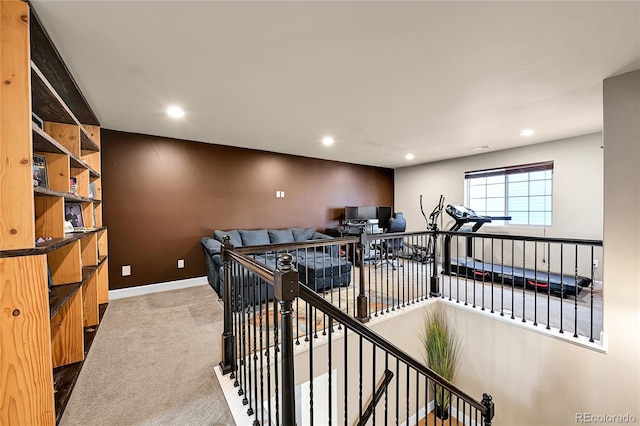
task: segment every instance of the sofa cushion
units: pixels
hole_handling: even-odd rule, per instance
[[[207,250],[211,255],[222,252],[221,251],[222,243],[219,241],[213,238],[207,237],[201,239],[202,244]]]
[[[292,228],[293,237],[295,242],[298,242],[310,240],[315,232],[315,228]]]
[[[292,229],[288,228],[286,229],[272,230],[268,230],[268,234],[269,236],[270,242],[275,244],[280,243],[290,243],[295,241],[293,234]]]
[[[223,243],[223,238],[225,235],[229,235],[231,244],[235,247],[242,247],[243,243],[240,234],[238,230],[234,230],[226,231],[214,230],[214,238]]]
[[[296,262],[298,271],[301,275],[308,276],[319,277],[333,275],[345,272],[350,272],[352,268],[352,264],[344,258],[335,258],[320,254],[303,257],[299,257]]]
[[[242,240],[243,245],[246,246],[267,245],[271,243],[269,237],[268,231],[265,228],[260,230],[239,230],[240,236]]]

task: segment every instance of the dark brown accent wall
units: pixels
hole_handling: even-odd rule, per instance
[[[346,205],[393,205],[394,170],[317,159],[108,130],[101,132],[103,201],[104,224],[108,227],[109,249],[109,280],[111,290],[202,276],[206,275],[200,238],[213,235],[213,229],[248,229],[314,226],[317,230],[336,225]],[[121,265],[131,265],[132,276],[121,277]],[[177,269],[177,259],[185,259],[185,269]],[[276,198],[276,191],[285,191],[285,198]]]

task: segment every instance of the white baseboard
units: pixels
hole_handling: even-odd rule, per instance
[[[167,282],[133,287],[121,289],[111,290],[109,292],[109,299],[112,300],[148,294],[166,291],[191,287],[208,284],[207,277],[203,276],[204,277],[198,277],[181,280]]]

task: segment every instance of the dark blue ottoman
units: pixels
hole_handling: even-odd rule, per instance
[[[296,264],[299,275],[299,281],[315,291],[320,292],[326,291],[336,287],[349,285],[351,278],[351,274],[352,264],[344,258],[338,258],[323,254],[314,253],[304,257],[298,257]]]

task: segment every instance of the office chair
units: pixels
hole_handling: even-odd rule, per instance
[[[401,268],[403,265],[398,262],[398,252],[402,250],[404,246],[402,237],[398,238],[393,238],[384,240],[381,247],[383,259],[375,265],[377,266],[384,264],[391,264],[395,271],[397,265]],[[392,233],[405,232],[406,228],[406,220],[404,217],[402,212],[395,212],[394,217],[389,220],[389,226],[385,233]]]

